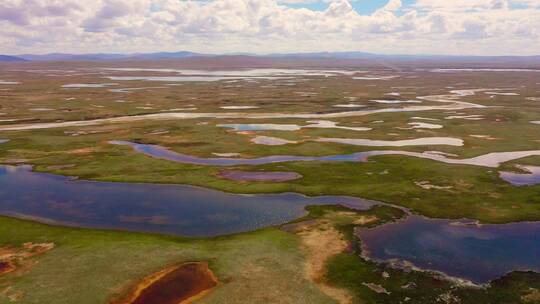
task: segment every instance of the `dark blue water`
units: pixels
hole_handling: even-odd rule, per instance
[[[337,196],[324,196],[311,198],[292,193],[263,195],[247,195],[231,194],[203,188],[180,185],[163,185],[80,181],[57,175],[31,172],[29,166],[0,166],[0,214],[37,219],[43,221],[79,227],[108,228],[148,232],[155,232],[187,236],[213,236],[253,230],[287,222],[302,216],[305,212],[304,207],[308,205],[343,203],[358,208],[366,208],[374,204],[361,199]]]
[[[530,173],[524,173],[504,172],[500,172],[500,177],[513,185],[518,186],[524,186],[540,184],[540,167],[536,166],[517,166],[526,171]]]
[[[304,214],[304,207],[308,205],[341,203],[351,207],[365,209],[376,203],[344,196],[324,196],[311,198],[292,193],[265,195],[237,195],[203,188],[179,185],[161,185],[80,181],[57,175],[32,172],[29,166],[0,166],[0,214],[8,215],[79,227],[108,228],[146,232],[155,232],[187,236],[213,236],[253,230],[287,222]],[[502,225],[464,225],[448,220],[429,219],[417,216],[410,216],[406,220],[369,229],[361,229],[356,232],[361,239],[366,251],[366,255],[377,260],[395,259],[408,261],[421,268],[439,271],[452,276],[464,278],[477,283],[485,283],[514,270],[527,270],[540,271],[540,222],[515,223]]]
[[[411,216],[405,220],[397,223],[379,226],[372,229],[361,229],[357,231],[368,256],[377,260],[384,260],[397,259],[411,262],[418,267],[443,272],[451,276],[464,278],[476,283],[485,283],[514,270],[527,270],[540,271],[540,222],[533,222],[515,223],[500,225],[463,225],[447,220],[428,219],[417,216]]]

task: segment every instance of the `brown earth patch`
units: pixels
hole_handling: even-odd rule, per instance
[[[145,278],[135,287],[133,292],[123,301],[112,303],[125,304],[181,304],[190,303],[206,294],[219,283],[213,273],[208,267],[208,263],[204,262],[190,262],[164,269]]]
[[[32,243],[24,243],[21,247],[17,247],[7,246],[0,247],[0,275],[15,271],[19,268],[23,268],[24,266],[28,266],[29,262],[28,259],[34,256],[41,254],[54,248],[54,243]]]
[[[521,297],[523,302],[526,303],[540,303],[540,292],[539,290],[534,288],[530,288],[528,293],[525,295]]]
[[[84,148],[76,149],[68,151],[69,154],[88,154],[96,151],[97,149],[94,147],[86,147],[88,148]]]
[[[15,270],[15,266],[9,261],[0,261],[0,275],[10,272],[14,270]]]
[[[321,291],[342,304],[347,304],[352,303],[352,297],[346,290],[330,286],[323,280],[326,273],[326,263],[329,258],[345,251],[348,247],[348,243],[340,232],[332,226],[330,222],[325,220],[320,220],[315,222],[311,221],[306,226],[298,225],[295,227],[297,231],[296,233],[300,236],[303,248],[307,254],[306,272],[306,276],[318,286]]]
[[[354,223],[352,224],[359,225],[365,225],[370,224],[374,222],[378,221],[378,217],[374,216],[360,216],[352,222]]]
[[[335,215],[339,217],[347,217],[352,219],[352,223],[356,225],[366,225],[374,222],[378,220],[378,217],[377,217],[373,215],[365,216],[367,215],[360,215],[356,212],[348,211],[337,211],[339,212],[334,212]]]

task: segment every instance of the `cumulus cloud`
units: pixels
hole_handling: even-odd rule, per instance
[[[360,15],[352,5],[361,6],[364,1],[336,0],[221,0],[205,1],[185,0],[99,0],[82,2],[77,0],[4,0],[0,2],[0,53],[89,52],[130,52],[188,50],[211,53],[226,52],[280,52],[357,50],[386,53],[513,54],[540,53],[540,0],[417,0],[412,4],[405,5],[401,0],[389,0],[371,15]],[[317,11],[290,5],[291,4],[323,3],[327,9]]]

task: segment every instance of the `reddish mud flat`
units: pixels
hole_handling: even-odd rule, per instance
[[[263,181],[280,182],[292,180],[297,179],[302,177],[301,175],[295,172],[263,172],[231,170],[223,170],[219,172],[219,176],[223,178],[238,181]]]
[[[173,304],[188,303],[202,296],[218,284],[217,279],[209,268],[207,262],[191,262],[163,270],[143,280],[137,287],[128,300],[121,303],[138,304]]]

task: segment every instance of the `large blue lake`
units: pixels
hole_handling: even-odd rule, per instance
[[[291,221],[305,214],[305,206],[309,205],[341,203],[356,208],[367,208],[375,203],[356,198],[337,196],[308,197],[293,193],[250,195],[232,194],[204,188],[182,185],[137,184],[83,181],[57,175],[32,172],[30,166],[0,166],[0,214],[35,219],[46,222],[79,227],[106,228],[148,232],[155,232],[187,236],[214,236],[254,230]]]

